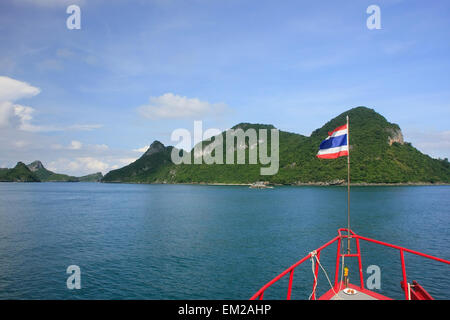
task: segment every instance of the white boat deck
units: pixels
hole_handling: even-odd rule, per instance
[[[337,295],[333,289],[331,289],[321,296],[318,300],[391,300],[391,298],[385,296],[379,293],[369,290],[365,288],[362,289],[359,287],[350,283],[346,289],[342,282],[338,288],[343,288],[337,292]],[[349,291],[347,290],[353,291],[353,294],[349,294],[344,291]]]
[[[337,294],[333,296],[330,300],[378,300],[374,297],[359,291],[355,292],[357,293],[352,295],[347,294],[342,290],[337,293]]]

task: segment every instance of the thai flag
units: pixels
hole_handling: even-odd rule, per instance
[[[319,151],[317,155],[318,158],[329,159],[334,159],[343,156],[348,156],[348,129],[347,124],[337,128],[331,132],[328,133],[329,136],[320,144]]]

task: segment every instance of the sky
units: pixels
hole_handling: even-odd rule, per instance
[[[194,120],[203,120],[203,129],[214,128],[225,130],[240,122],[274,124],[278,129],[307,135],[344,111],[357,106],[370,107],[401,127],[405,140],[431,157],[450,158],[450,41],[450,1],[378,0],[329,1],[171,0],[127,1],[122,0],[2,0],[0,4],[0,167],[12,167],[19,161],[41,160],[47,168],[59,173],[81,175],[100,171],[104,173],[128,164],[138,158],[155,139],[167,145],[176,145],[170,134],[179,127],[193,131]],[[66,22],[70,15],[65,10],[72,4],[78,5],[81,12],[81,29],[68,29]],[[379,5],[381,29],[369,29],[365,23],[371,15],[365,12],[370,5]]]

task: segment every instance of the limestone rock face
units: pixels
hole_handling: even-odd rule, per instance
[[[165,146],[160,142],[156,140],[150,145],[150,146],[148,150],[144,153],[144,156],[149,156],[151,155],[165,150]]]
[[[395,129],[389,128],[388,130],[389,134],[388,141],[389,145],[391,145],[396,142],[397,143],[404,144],[403,134],[402,133],[401,129]]]
[[[42,161],[37,160],[33,162],[28,165],[28,168],[33,172],[35,172],[41,169],[45,169],[42,163],[40,162]]]

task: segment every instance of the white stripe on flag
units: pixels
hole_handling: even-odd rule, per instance
[[[335,132],[330,136],[328,137],[334,137],[343,135],[347,134],[347,129],[342,129],[344,130],[340,130]]]
[[[325,149],[320,149],[317,154],[317,155],[330,154],[337,153],[343,151],[348,151],[348,146],[346,145],[344,146],[337,147]]]

